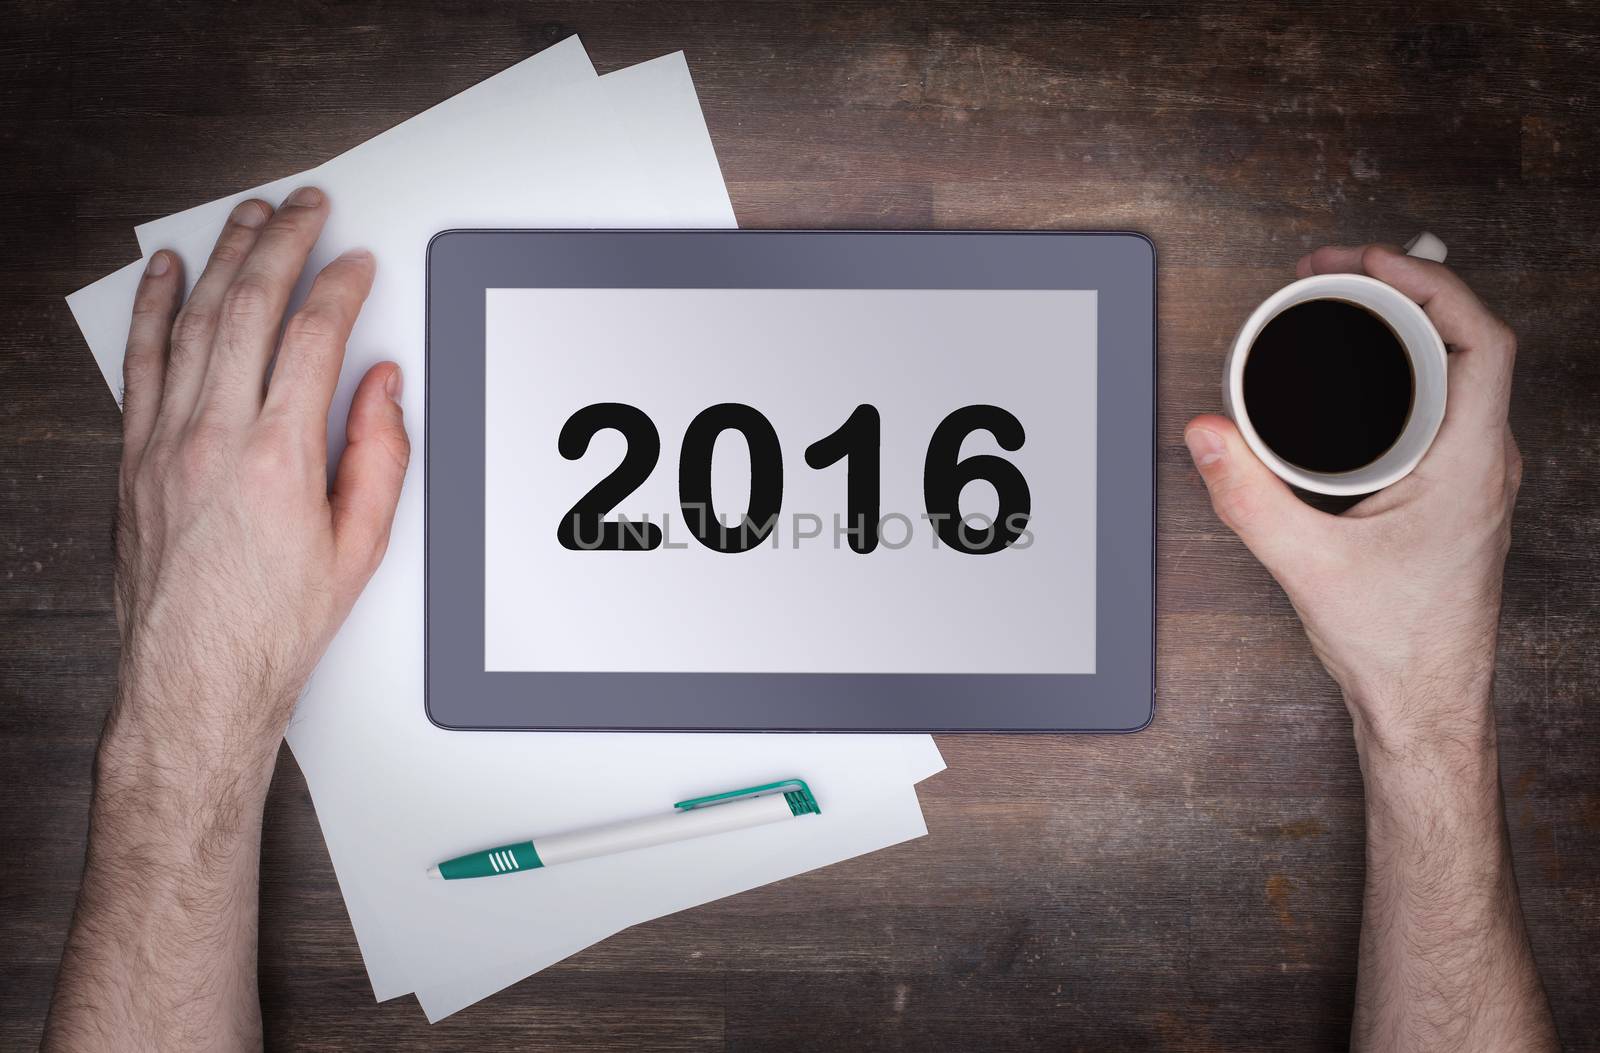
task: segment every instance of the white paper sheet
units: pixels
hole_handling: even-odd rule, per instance
[[[107,385],[120,406],[123,388],[122,367],[134,298],[147,262],[141,258],[66,296],[67,303]]]
[[[415,457],[388,557],[316,674],[287,736],[308,779],[375,992],[381,1000],[415,989],[433,1020],[634,923],[916,836],[924,830],[911,784],[944,767],[928,736],[562,736],[442,732],[426,722],[421,710],[421,457]],[[379,280],[355,334],[332,420],[341,423],[352,383],[375,360],[396,358],[412,380],[404,398],[415,435],[421,405],[423,248],[432,232],[451,226],[731,226],[734,219],[681,54],[593,80],[572,59],[573,42],[514,67],[537,91],[510,106],[491,92],[466,93],[308,174],[273,183],[269,199],[312,177],[330,194],[335,210],[311,266],[359,244],[377,252]],[[590,864],[578,877],[555,870],[501,882],[439,883],[422,876],[426,865],[454,852],[543,830],[619,818],[686,796],[792,774],[808,778],[826,802],[824,817],[780,826],[790,835],[777,844],[717,838]],[[68,298],[112,390],[118,390],[128,308],[142,265],[135,264]],[[223,215],[243,193],[140,228],[142,242],[176,247],[195,276]],[[571,77],[526,72],[552,54]],[[423,120],[450,107],[448,121]],[[488,105],[458,105],[471,96]]]
[[[826,836],[828,850],[814,857],[814,866],[822,866],[881,849],[889,836],[895,844],[927,834],[914,786],[903,782],[879,791],[879,798],[845,814]],[[784,855],[792,849],[782,833],[795,824],[779,824],[774,831],[779,835],[765,846],[780,850],[774,855],[764,855],[755,845],[729,840],[724,860],[689,860],[685,865],[695,868],[724,862],[731,868],[721,876],[726,895],[748,890],[793,876],[792,864]],[[462,976],[414,992],[430,1022],[435,1022],[533,973],[526,962],[516,962]],[[649,898],[647,903],[640,903],[636,924],[706,902],[680,886],[674,895]],[[586,943],[569,949],[551,948],[541,970],[590,945]],[[658,860],[653,854],[637,864],[656,876]],[[677,884],[670,872],[664,876],[669,884]],[[634,882],[618,892],[630,891]],[[683,948],[686,961],[691,949]]]

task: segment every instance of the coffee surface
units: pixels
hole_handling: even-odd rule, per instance
[[[1272,318],[1256,337],[1246,360],[1243,382],[1245,408],[1258,435],[1279,457],[1301,468],[1322,473],[1349,472],[1371,464],[1389,450],[1404,430],[1412,407],[1415,385],[1411,364],[1399,339],[1384,321],[1366,309],[1345,301],[1325,299],[1300,303]]]

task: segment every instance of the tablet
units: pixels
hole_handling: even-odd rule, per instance
[[[426,420],[426,709],[433,722],[451,729],[906,731],[1137,731],[1153,717],[1155,263],[1152,243],[1134,233],[456,230],[438,234],[428,248]]]

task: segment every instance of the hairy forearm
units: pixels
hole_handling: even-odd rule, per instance
[[[1470,706],[1452,699],[1458,720],[1404,732],[1356,727],[1367,801],[1367,871],[1353,1044],[1356,1049],[1516,1050],[1557,1048],[1555,1032],[1523,924],[1501,799],[1493,715],[1486,686],[1473,686]]]
[[[155,251],[135,292],[124,362],[123,448],[117,509],[115,597],[122,642],[119,690],[99,751],[86,869],[46,1034],[50,1048],[241,1048],[261,1045],[260,1010],[255,988],[259,839],[265,792],[294,700],[383,556],[409,459],[399,367],[387,362],[367,370],[351,399],[338,466],[324,460],[327,421],[351,329],[374,280],[375,262],[370,253],[346,251],[315,276],[297,312],[284,313],[328,216],[328,198],[314,187],[301,187],[276,208],[258,199],[236,205],[192,287],[176,253]]]
[[[46,1049],[178,1049],[253,1048],[262,1042],[255,981],[260,820],[278,740],[252,731],[228,731],[206,721],[206,705],[150,697],[139,684],[126,684],[98,752],[86,869],[46,1035]]]

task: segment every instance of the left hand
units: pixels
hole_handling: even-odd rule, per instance
[[[190,742],[206,756],[243,749],[269,763],[305,681],[382,557],[410,454],[399,400],[399,366],[386,362],[370,369],[356,391],[348,418],[348,443],[329,492],[325,426],[349,334],[374,279],[375,261],[367,252],[349,252],[320,271],[303,306],[283,322],[290,296],[329,212],[325,195],[309,187],[293,194],[276,213],[261,200],[237,205],[188,301],[178,308],[184,283],[174,253],[155,253],[137,294],[125,363],[124,443],[117,530],[116,606],[123,644],[119,694],[105,748]]]

